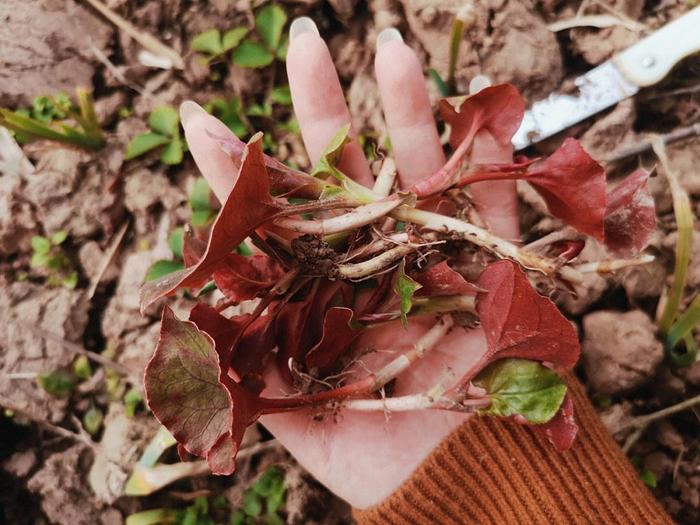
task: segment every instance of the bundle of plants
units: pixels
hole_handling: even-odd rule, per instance
[[[210,134],[230,158],[235,183],[208,232],[187,235],[184,242],[185,269],[146,284],[142,291],[142,309],[183,287],[197,291],[213,282],[224,296],[215,307],[199,301],[185,320],[178,319],[167,305],[163,309],[160,340],[145,372],[146,395],[152,412],[180,443],[180,450],[206,458],[215,474],[228,474],[235,470],[235,457],[245,429],[264,414],[302,410],[310,417],[342,417],[343,411],[447,410],[514,419],[544,432],[557,449],[569,448],[577,433],[572,404],[560,375],[574,366],[581,352],[575,329],[549,298],[554,292],[574,293],[585,274],[640,262],[635,256],[644,248],[655,226],[655,207],[647,188],[648,173],[638,170],[607,192],[605,171],[571,138],[548,158],[514,158],[510,142],[523,117],[524,101],[512,85],[491,86],[472,96],[442,100],[439,111],[450,130],[451,157],[440,170],[413,187],[397,191],[394,163],[386,157],[371,189],[357,184],[337,166],[348,139],[348,129],[340,130],[311,173],[303,173],[263,154],[260,133],[247,143]],[[565,226],[525,246],[492,234],[480,219],[468,191],[472,183],[515,179],[528,182]],[[401,374],[429,355],[434,357],[451,331],[473,331],[485,340],[487,351],[464,372],[457,374],[446,365],[444,374],[424,391],[397,394]],[[365,334],[400,323],[409,331],[413,322],[425,328],[409,347],[379,349],[363,343]],[[579,263],[575,260],[587,241],[602,243],[610,254],[604,261]],[[476,142],[485,140],[502,162],[479,163]],[[256,249],[246,256],[237,249],[247,239]],[[273,380],[280,396],[264,389]]]

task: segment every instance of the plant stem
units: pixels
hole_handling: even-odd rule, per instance
[[[377,194],[383,196],[387,196],[390,194],[395,182],[397,174],[396,165],[393,159],[386,157],[383,162],[382,166],[373,186],[373,191]]]
[[[371,391],[378,390],[402,373],[412,364],[424,356],[430,350],[435,347],[440,340],[447,334],[454,325],[454,321],[451,316],[443,316],[422,336],[418,340],[414,345],[412,349],[397,357],[374,374],[374,382],[371,387]]]
[[[434,231],[448,233],[452,232],[460,234],[461,238],[483,248],[499,257],[515,260],[525,268],[538,271],[551,277],[558,275],[572,283],[582,283],[582,275],[575,269],[571,267],[558,265],[555,261],[521,249],[517,246],[492,234],[486,230],[464,221],[435,213],[403,206],[393,211],[390,215],[399,220],[416,223]]]
[[[373,275],[385,270],[388,266],[402,258],[404,256],[418,249],[419,245],[412,245],[400,245],[388,250],[373,258],[359,263],[343,264],[337,266],[333,272],[333,278],[355,280],[362,279]]]
[[[670,291],[666,299],[664,309],[658,324],[660,333],[666,336],[678,313],[687,278],[687,272],[692,245],[693,219],[690,201],[687,193],[680,184],[674,170],[670,167],[662,137],[657,138],[652,142],[652,147],[663,167],[667,177],[672,195],[678,233],[673,281]]]
[[[592,262],[584,263],[572,266],[575,269],[582,274],[593,273],[603,274],[612,273],[621,269],[647,264],[653,262],[656,258],[652,255],[648,254],[644,254],[636,258],[630,259],[620,259]]]
[[[310,220],[287,218],[276,219],[275,222],[278,226],[301,233],[325,236],[331,234],[349,231],[356,229],[371,223],[382,217],[398,206],[403,202],[398,199],[391,199],[389,200],[384,200],[360,206],[345,214],[324,219]]]
[[[668,332],[667,339],[667,347],[671,349],[675,347],[681,339],[682,339],[688,334],[690,334],[693,327],[700,323],[700,294],[698,294],[687,309],[676,321],[671,327]]]
[[[700,394],[684,401],[658,411],[649,414],[636,417],[621,425],[612,432],[616,433],[629,428],[644,428],[653,422],[688,409],[700,404]]]

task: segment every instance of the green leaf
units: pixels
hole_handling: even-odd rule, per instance
[[[279,86],[272,89],[270,95],[271,100],[276,103],[286,105],[291,105],[292,101],[290,89],[288,85],[283,86]]]
[[[233,52],[233,63],[237,66],[247,68],[260,68],[270,65],[274,60],[274,54],[259,43],[246,40],[239,45]]]
[[[252,251],[248,246],[244,240],[236,249],[236,252],[240,255],[245,256],[249,256],[254,255]]]
[[[61,284],[64,288],[69,289],[75,289],[78,283],[78,275],[76,271],[72,271],[63,277]]]
[[[48,267],[49,262],[51,258],[51,254],[38,253],[34,253],[31,258],[30,264],[32,268],[44,268]]]
[[[176,165],[181,163],[183,159],[183,152],[184,146],[182,141],[178,136],[171,140],[162,151],[160,158],[163,163],[169,165]]]
[[[649,470],[643,469],[639,474],[641,479],[645,485],[651,488],[657,488],[657,480],[655,474]]]
[[[259,516],[262,512],[262,502],[259,496],[253,491],[246,491],[243,498],[242,507],[246,515],[253,517]]]
[[[231,50],[238,46],[245,36],[248,34],[249,30],[244,27],[238,27],[228,30],[223,36],[222,43],[223,51],[226,52]]]
[[[171,232],[168,243],[171,250],[176,258],[182,259],[183,242],[184,230],[182,227],[178,227]]]
[[[48,393],[55,397],[64,398],[72,391],[74,385],[73,378],[65,372],[57,369],[56,371],[48,373],[42,373],[37,376],[37,384]]]
[[[132,514],[126,518],[125,525],[152,525],[169,524],[174,522],[175,515],[175,511],[168,509],[152,509]]]
[[[436,86],[439,92],[442,97],[449,97],[449,90],[446,83],[439,74],[434,68],[430,68],[428,71],[429,76]]]
[[[145,282],[155,280],[169,274],[183,269],[184,267],[183,263],[178,261],[164,260],[158,260],[148,270],[145,278]]]
[[[275,53],[277,59],[281,61],[286,61],[287,54],[289,41],[288,35],[284,34],[282,40]]]
[[[52,235],[50,239],[51,243],[52,244],[56,246],[60,245],[66,240],[68,236],[68,232],[65,230],[59,230]]]
[[[190,45],[191,49],[198,52],[215,56],[221,54],[226,51],[222,45],[222,40],[220,31],[217,29],[211,29],[200,33],[193,38]]]
[[[267,47],[271,50],[276,50],[280,42],[283,30],[288,18],[284,10],[279,6],[275,4],[268,4],[259,11],[255,19],[255,24],[256,30]]]
[[[92,375],[92,369],[90,363],[88,359],[85,355],[80,355],[73,363],[73,369],[74,373],[78,379],[83,380],[88,380]]]
[[[91,435],[97,434],[102,424],[103,419],[103,415],[101,411],[93,405],[88,410],[83,417],[83,426],[87,432]]]
[[[51,248],[51,244],[50,240],[45,237],[41,236],[33,236],[31,240],[31,244],[34,254],[42,255],[48,254]]]
[[[193,212],[191,222],[194,227],[203,227],[207,226],[212,222],[216,215],[212,210],[199,210]]]
[[[130,418],[134,416],[137,408],[143,399],[139,391],[132,388],[124,394],[123,400],[125,408],[125,414]]]
[[[529,422],[535,424],[546,423],[557,413],[566,395],[567,387],[556,373],[534,361],[519,359],[503,359],[491,364],[478,375],[474,381],[476,386],[486,389],[491,401],[490,406],[482,412],[492,415],[506,417],[517,415],[521,415]]]
[[[211,211],[210,197],[211,191],[207,181],[202,177],[197,177],[189,194],[189,202],[190,206],[193,211]]]
[[[272,117],[272,106],[267,102],[263,104],[254,104],[250,106],[246,112],[247,116],[260,117]],[[264,137],[267,138],[269,135],[266,134]]]
[[[171,141],[168,137],[154,133],[148,132],[135,136],[127,146],[124,159],[129,160],[133,159],[169,142]]]
[[[405,328],[408,323],[407,316],[413,305],[412,299],[416,291],[422,287],[421,285],[408,276],[405,272],[405,260],[402,260],[395,276],[393,288],[395,293],[400,297],[400,312],[402,322]]]
[[[215,98],[205,105],[205,109],[216,116],[240,138],[244,137],[248,132],[248,127],[242,119],[241,114],[242,106],[240,98],[234,96],[228,102],[220,98]]]
[[[157,133],[173,137],[177,134],[179,123],[179,116],[177,111],[173,108],[169,106],[161,106],[154,109],[150,114],[148,123],[150,128]]]

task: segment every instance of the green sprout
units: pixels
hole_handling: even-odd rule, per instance
[[[183,228],[177,228],[171,232],[169,239],[169,245],[173,254],[173,259],[170,260],[166,259],[155,261],[148,270],[145,279],[146,282],[158,279],[164,276],[184,268],[182,249],[184,230]]]
[[[230,525],[254,525],[258,523],[264,523],[272,525],[282,525],[284,521],[278,512],[285,501],[284,473],[276,467],[272,466],[267,469],[244,493],[241,507],[232,514],[230,520]]]
[[[214,525],[214,521],[209,514],[209,507],[207,499],[203,496],[199,496],[194,500],[193,504],[182,510],[166,509],[156,509],[139,512],[128,516],[126,520],[126,525],[158,525],[163,524],[186,525]]]
[[[234,65],[246,68],[260,68],[268,66],[273,63],[275,59],[285,60],[288,42],[287,37],[283,37],[283,30],[288,19],[287,14],[278,4],[268,4],[258,11],[255,18],[255,30],[233,50],[232,60]]]
[[[102,425],[103,421],[103,412],[92,403],[90,407],[84,415],[82,421],[84,429],[92,436],[96,435],[99,431]]]
[[[161,147],[160,161],[168,165],[176,165],[182,162],[186,146],[181,137],[178,112],[170,106],[162,106],[154,109],[149,116],[148,125],[151,131],[140,134],[133,138],[127,146],[125,160],[130,160]]]
[[[679,182],[677,175],[670,165],[662,139],[658,139],[653,142],[652,146],[664,169],[670,186],[678,233],[678,238],[675,251],[675,264],[672,284],[666,296],[658,325],[660,335],[664,343],[667,358],[674,367],[689,367],[697,360],[698,349],[692,331],[700,320],[700,295],[695,298],[687,310],[681,316],[680,309],[686,285],[688,269],[692,247],[692,238],[694,225],[693,214],[689,196]]]
[[[223,32],[218,29],[210,29],[195,36],[190,44],[192,50],[203,55],[205,63],[211,63],[223,60],[228,53],[232,52],[232,61],[234,65],[246,68],[263,68],[273,63],[275,59],[285,60],[288,41],[283,35],[283,30],[288,18],[286,13],[278,4],[268,4],[259,10],[255,18],[255,30],[250,30],[245,27],[235,27]]]
[[[192,50],[204,55],[206,64],[222,59],[224,55],[237,47],[249,32],[248,28],[242,27],[237,27],[223,32],[217,29],[211,29],[203,32],[195,36],[191,42],[190,46]]]
[[[21,143],[39,139],[45,139],[90,150],[98,150],[106,144],[100,124],[97,119],[91,94],[88,90],[80,88],[76,91],[77,107],[73,105],[66,94],[38,97],[34,99],[31,109],[22,109],[15,111],[5,108],[0,108],[0,125],[14,132]]]
[[[78,274],[73,268],[70,260],[66,255],[61,245],[66,239],[68,235],[66,231],[62,230],[55,233],[50,237],[36,236],[32,237],[31,242],[33,252],[30,264],[32,268],[40,270],[46,277],[46,284],[50,286],[62,286],[69,289],[73,289],[77,286],[78,280]]]
[[[75,381],[72,375],[62,370],[57,370],[47,373],[42,373],[38,374],[36,379],[39,386],[49,394],[57,398],[65,398],[69,396],[75,384]]]
[[[243,116],[243,109],[241,99],[236,96],[227,101],[221,98],[215,98],[211,100],[203,106],[205,110],[215,116],[225,124],[238,138],[242,138],[251,132],[249,126]]]

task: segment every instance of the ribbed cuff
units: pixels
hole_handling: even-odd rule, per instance
[[[544,437],[527,427],[512,422],[483,417],[473,417],[443,441],[396,492],[379,505],[364,511],[355,511],[354,515],[359,525],[388,525],[496,524],[500,525],[553,524],[639,524],[652,525],[673,523],[652,495],[602,424],[579,382],[572,376],[567,379],[574,404],[579,433],[573,446],[566,452],[557,452]]]

